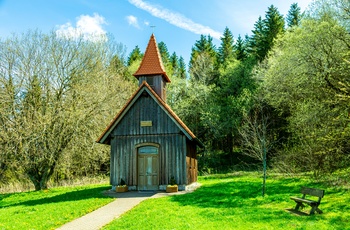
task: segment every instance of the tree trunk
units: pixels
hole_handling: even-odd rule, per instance
[[[262,196],[264,197],[266,190],[266,176],[267,166],[266,157],[267,153],[266,153],[267,151],[265,146],[263,144],[263,177],[262,192]]]
[[[27,171],[27,175],[28,175],[30,179],[33,183],[36,191],[44,190],[48,189],[48,185],[47,185],[50,178],[54,171],[55,165],[54,163],[53,165],[49,166],[50,165],[45,166],[45,168],[41,171],[36,170],[38,169],[31,169]]]

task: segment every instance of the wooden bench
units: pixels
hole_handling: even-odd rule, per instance
[[[296,205],[295,210],[298,211],[300,207],[304,208],[305,207],[304,203],[309,205],[311,208],[310,215],[314,214],[316,210],[320,215],[323,212],[317,207],[319,207],[321,200],[324,196],[324,190],[323,190],[312,188],[303,187],[302,189],[301,187],[301,193],[303,194],[301,198],[297,197],[289,197],[296,202]],[[306,195],[315,197],[319,197],[317,201],[308,199],[306,199]]]

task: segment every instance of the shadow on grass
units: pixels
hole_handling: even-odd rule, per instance
[[[280,202],[289,201],[289,196],[294,196],[299,194],[301,186],[314,187],[318,185],[314,183],[304,183],[298,179],[292,178],[281,179],[267,184],[266,187],[267,194],[263,199],[262,194],[262,185],[260,180],[249,180],[245,181],[240,179],[238,180],[227,180],[227,178],[222,183],[219,178],[217,183],[206,185],[204,185],[192,193],[181,196],[175,196],[171,198],[172,201],[177,202],[184,206],[189,205],[207,208],[207,207],[218,208],[252,207],[256,207],[257,205],[268,204],[272,202]]]
[[[286,210],[286,211],[292,214],[299,216],[308,216],[310,215],[305,212],[297,211],[295,209],[289,208],[284,210]]]
[[[258,178],[232,177],[230,178],[217,179],[213,182],[207,181],[210,183],[203,183],[202,187],[191,193],[180,196],[174,196],[170,198],[172,202],[176,202],[180,206],[188,206],[202,208],[200,215],[209,217],[214,216],[221,218],[233,220],[232,224],[235,225],[234,219],[237,219],[237,224],[247,223],[253,224],[256,226],[267,226],[266,229],[275,228],[282,229],[287,226],[294,229],[298,226],[303,226],[305,221],[309,224],[313,224],[313,221],[325,220],[325,215],[315,215],[311,216],[300,213],[296,214],[289,211],[295,207],[295,202],[289,199],[292,196],[299,196],[301,186],[316,187],[320,187],[321,184],[298,178],[281,178],[269,180],[266,185],[267,192],[265,197],[262,197],[261,191],[262,189],[262,181]],[[301,210],[307,212],[309,208]]]
[[[29,192],[29,193],[33,193],[33,197],[34,197],[38,194],[35,193],[44,193],[38,198],[21,202],[18,202],[10,204],[0,205],[0,207],[26,206],[32,206],[51,203],[56,203],[82,200],[94,198],[104,198],[106,197],[102,192],[110,187],[108,186],[101,186],[103,187],[91,188],[83,189],[74,191],[70,191],[62,194],[50,196],[50,191],[49,189],[47,196],[44,191]],[[2,199],[6,197],[11,198],[11,196],[15,196],[19,195],[15,193],[13,194],[7,194],[2,196]]]

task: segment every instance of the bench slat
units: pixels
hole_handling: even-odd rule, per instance
[[[301,190],[301,193],[304,194],[314,196],[321,198],[325,197],[324,196],[324,190],[317,189],[305,187],[304,186]]]
[[[290,199],[301,202],[309,204],[317,204],[318,202],[313,200],[298,198],[300,197],[290,197]]]

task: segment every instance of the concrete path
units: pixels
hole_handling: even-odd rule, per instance
[[[181,191],[176,193],[154,192],[145,192],[131,191],[124,193],[117,193],[113,191],[106,191],[105,194],[109,196],[116,197],[116,200],[88,214],[70,222],[58,228],[58,230],[97,230],[101,228],[112,221],[117,218],[124,213],[131,209],[144,200],[151,198],[155,198],[173,195],[179,195],[194,191],[190,190],[188,191]]]

